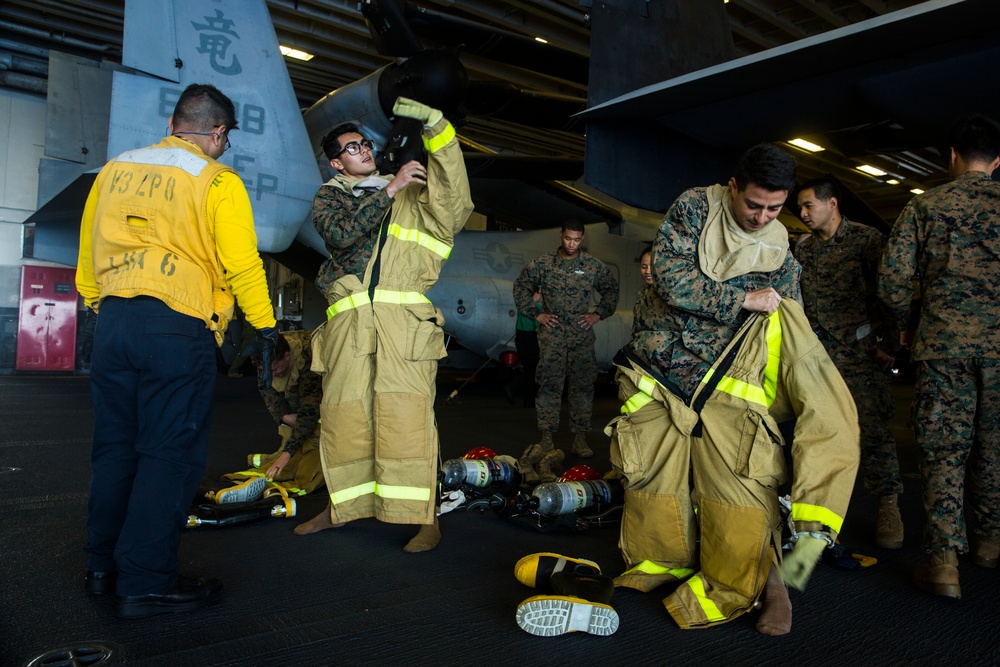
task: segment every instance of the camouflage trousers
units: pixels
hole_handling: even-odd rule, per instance
[[[902,493],[903,487],[900,474],[896,444],[889,426],[896,413],[895,403],[891,393],[888,377],[874,360],[874,342],[867,338],[850,345],[834,340],[824,340],[823,343],[850,391],[857,409],[861,440],[861,453],[860,466],[865,489],[870,494],[878,496]]]
[[[976,538],[993,539],[1000,536],[1000,359],[936,359],[917,363],[917,377],[913,412],[917,444],[922,454],[920,465],[925,513],[924,546],[928,551],[949,549],[962,553],[968,551],[964,504],[967,498],[971,533]]]
[[[590,428],[594,390],[598,372],[595,351],[595,337],[592,330],[572,330],[564,324],[552,329],[540,328],[539,337],[540,356],[535,377],[538,388],[536,396],[536,417],[539,430],[556,433],[559,426],[562,394],[564,385],[568,385],[567,392],[571,431],[575,433],[587,432]]]

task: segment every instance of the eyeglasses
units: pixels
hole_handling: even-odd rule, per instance
[[[222,136],[219,132],[207,132],[185,131],[174,131],[173,136],[182,135],[216,136],[221,142]],[[224,151],[231,149],[231,144],[228,136],[228,132],[225,133],[225,144]]]
[[[360,142],[351,142],[345,145],[344,148],[336,155],[338,156],[345,152],[349,153],[351,155],[357,155],[361,153],[364,148],[366,148],[370,151],[374,152],[374,144],[369,140],[363,140]]]

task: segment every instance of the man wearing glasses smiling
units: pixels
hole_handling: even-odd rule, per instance
[[[441,539],[435,511],[438,440],[433,409],[437,361],[444,356],[443,317],[424,294],[433,286],[458,234],[473,209],[464,162],[454,129],[440,111],[401,96],[392,108],[395,117],[419,120],[427,165],[411,159],[394,176],[377,173],[372,145],[353,124],[336,127],[321,142],[336,175],[318,190],[311,215],[330,255],[321,268],[315,284],[328,299],[327,321],[313,336],[313,370],[323,375],[320,451],[331,504],[316,517],[296,527],[295,534],[304,535],[332,528],[356,519],[373,517],[388,523],[420,525],[418,533],[403,548],[410,553],[433,549]]]

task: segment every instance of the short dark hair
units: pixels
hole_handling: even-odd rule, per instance
[[[564,222],[562,226],[561,231],[575,231],[585,233],[585,226],[580,220],[576,219],[569,219]]]
[[[796,163],[793,157],[774,143],[763,143],[754,146],[743,153],[738,162],[734,178],[738,189],[743,192],[749,184],[754,184],[766,190],[774,192],[781,191],[792,191],[795,185]]]
[[[650,254],[651,256],[653,249],[653,245],[651,244],[645,247],[641,252],[639,258],[641,261],[641,257],[646,254]]]
[[[825,202],[835,197],[840,203],[841,199],[841,192],[839,184],[836,180],[828,176],[821,176],[806,181],[799,187],[798,192],[802,192],[806,190],[812,189],[817,199]]]
[[[343,151],[343,147],[340,145],[339,138],[343,135],[350,133],[354,133],[361,134],[360,129],[354,123],[344,123],[337,126],[321,139],[321,145],[328,159],[333,160]]]
[[[290,346],[282,331],[279,334],[276,340],[272,360],[280,360],[285,354],[290,352]],[[259,352],[255,352],[251,358],[252,362],[256,365],[259,366],[261,362],[261,356]],[[249,326],[248,324],[244,324],[244,326]]]
[[[173,111],[173,121],[175,126],[194,128],[199,131],[209,131],[218,126],[225,126],[227,131],[238,130],[238,125],[233,102],[214,86],[207,84],[191,84],[182,93]]]
[[[966,160],[991,162],[1000,155],[1000,126],[993,118],[981,113],[970,113],[959,117],[952,123],[948,139],[950,148],[954,148],[957,154]]]

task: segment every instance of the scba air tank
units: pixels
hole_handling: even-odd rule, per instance
[[[447,489],[456,489],[465,484],[473,487],[482,488],[493,486],[503,486],[509,483],[513,474],[511,466],[505,462],[487,458],[475,460],[465,459],[450,459],[442,464],[442,484]]]
[[[557,516],[588,508],[600,504],[606,505],[611,503],[614,496],[614,491],[611,485],[605,480],[588,480],[573,482],[556,482],[539,484],[532,493],[529,507],[542,516]]]

